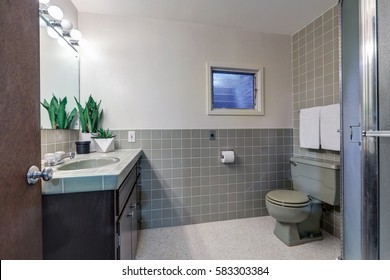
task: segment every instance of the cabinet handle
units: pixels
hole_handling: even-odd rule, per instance
[[[126,215],[128,216],[126,217],[133,217],[134,216],[134,212],[132,211]]]
[[[131,205],[130,208],[131,209],[137,209],[137,203],[135,203]]]

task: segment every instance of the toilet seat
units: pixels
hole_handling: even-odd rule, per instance
[[[275,190],[267,193],[266,198],[267,201],[274,204],[285,207],[288,207],[299,208],[308,206],[311,202],[311,201],[307,194],[304,193],[299,191],[293,190]]]

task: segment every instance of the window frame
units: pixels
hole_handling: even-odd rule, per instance
[[[215,115],[219,116],[223,115],[230,116],[238,115],[245,116],[259,116],[264,115],[264,67],[248,66],[229,65],[218,63],[206,63],[207,71],[207,114],[211,116]],[[213,108],[213,71],[219,71],[237,73],[245,73],[254,74],[255,78],[255,108],[251,109],[231,109]]]

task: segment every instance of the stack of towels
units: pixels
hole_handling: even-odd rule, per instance
[[[303,109],[300,112],[300,129],[299,131],[300,147],[304,148],[317,149],[321,148],[329,150],[340,151],[340,104],[333,104],[333,105]]]

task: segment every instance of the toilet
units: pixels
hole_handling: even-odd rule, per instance
[[[269,213],[276,221],[274,233],[282,242],[289,246],[298,245],[323,239],[320,224],[323,203],[334,205],[340,205],[340,166],[338,162],[302,157],[292,157],[290,160],[293,190],[274,190],[267,193],[266,198],[266,207]]]

